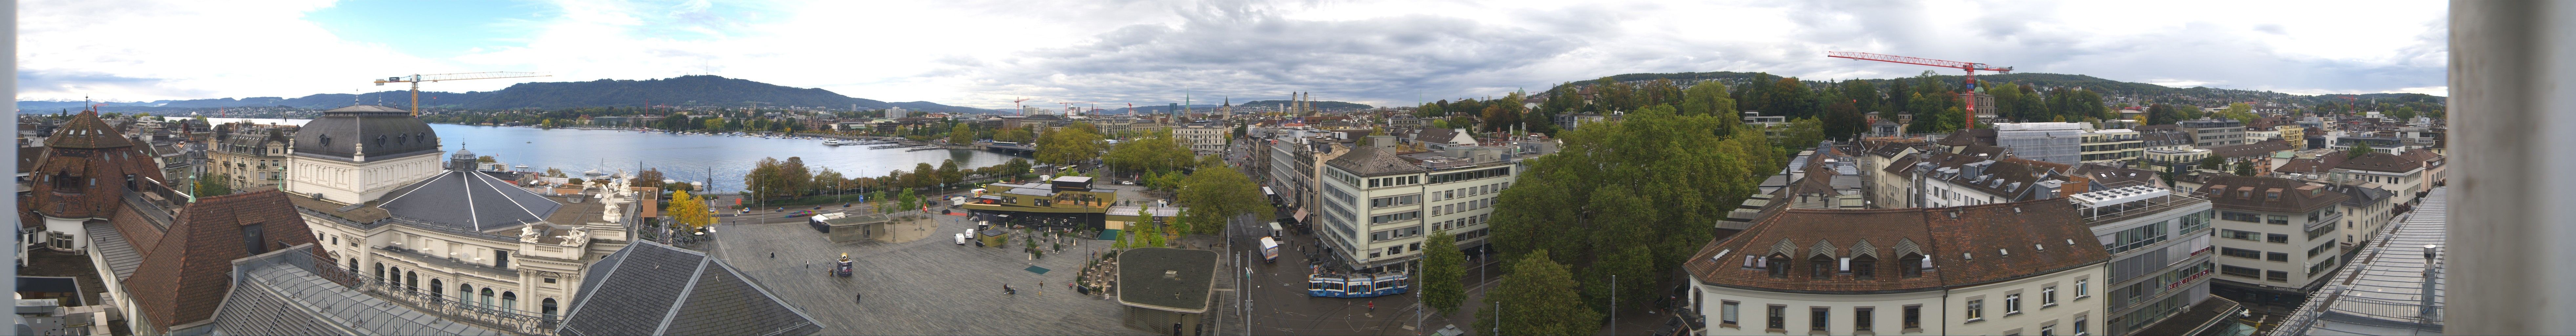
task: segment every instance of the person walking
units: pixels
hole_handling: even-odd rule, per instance
[[[1374,301],[1372,300],[1367,302],[1367,307],[1369,311],[1369,312],[1373,313],[1375,308],[1374,307]]]

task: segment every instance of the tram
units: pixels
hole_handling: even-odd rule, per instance
[[[1410,283],[1409,275],[1403,272],[1385,272],[1373,274],[1339,274],[1318,272],[1310,275],[1308,293],[1312,297],[1363,298],[1402,294],[1409,291]]]

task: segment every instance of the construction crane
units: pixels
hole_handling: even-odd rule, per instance
[[[1026,110],[1024,106],[1020,103],[1027,101],[1032,100],[1031,98],[1018,98],[1014,100],[1015,105],[1015,109],[1014,111],[1015,115],[1024,115]]]
[[[1868,53],[1852,52],[1828,52],[1828,57],[1854,59],[1960,69],[1966,71],[1965,81],[1967,90],[1971,95],[1966,99],[1965,127],[1973,130],[1977,110],[1975,97],[1976,87],[1975,72],[1981,70],[2002,73],[2009,73],[2014,67],[1995,67],[1981,63],[1962,62]]]
[[[419,83],[458,80],[533,77],[544,77],[549,75],[527,72],[478,72],[470,73],[433,74],[426,75],[416,74],[405,76],[389,77],[385,79],[372,81],[377,85],[381,86],[387,83],[410,83],[411,102],[410,115],[418,116],[418,103]]]

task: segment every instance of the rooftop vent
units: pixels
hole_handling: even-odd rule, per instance
[[[2008,250],[2004,249],[1998,249],[1999,253],[1999,254],[2003,255],[2008,256],[2009,254]]]
[[[2045,250],[2044,245],[2040,244],[2034,244],[2034,248],[2038,250]]]
[[[2074,242],[2070,239],[2066,239],[2065,241],[2067,245],[2074,245]]]
[[[1963,260],[1972,260],[1973,258],[1972,254],[1963,252],[1962,255]]]

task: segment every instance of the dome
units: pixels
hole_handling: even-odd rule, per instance
[[[358,162],[361,158],[378,160],[415,155],[437,153],[437,135],[428,125],[400,109],[376,105],[353,105],[325,111],[322,116],[304,125],[296,134],[293,147],[295,155]]]

